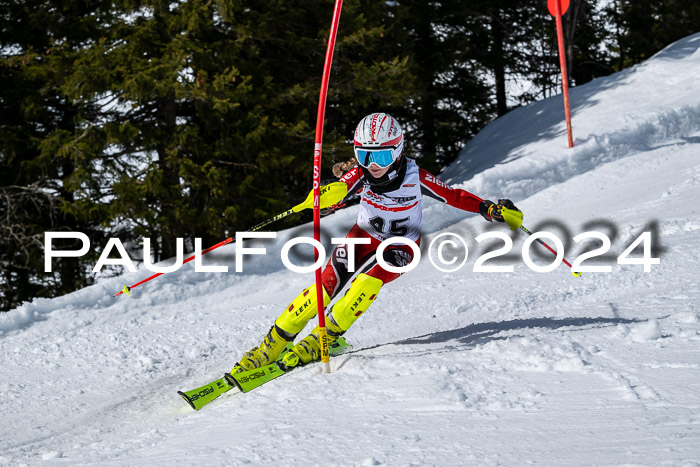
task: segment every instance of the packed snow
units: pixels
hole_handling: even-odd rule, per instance
[[[612,240],[607,254],[582,264],[611,266],[612,273],[589,272],[576,279],[564,264],[547,273],[534,272],[520,257],[525,234],[432,201],[424,202],[423,258],[416,269],[383,288],[376,302],[346,335],[355,351],[332,359],[332,374],[322,374],[318,365],[299,369],[248,394],[229,392],[201,410],[194,411],[176,394],[219,378],[248,349],[259,342],[277,316],[302,289],[313,282],[313,274],[296,274],[283,267],[279,253],[285,240],[300,234],[311,235],[309,226],[279,233],[277,240],[261,242],[268,255],[248,257],[243,274],[234,272],[235,244],[207,254],[205,264],[229,265],[229,273],[196,273],[191,264],[134,289],[130,297],[113,293],[150,275],[144,268],[52,300],[38,299],[0,316],[0,465],[334,465],[647,465],[700,466],[700,120],[700,33],[671,45],[644,63],[570,90],[575,148],[568,149],[561,95],[515,110],[483,129],[440,178],[490,200],[508,196],[525,214],[525,227],[551,232],[565,243],[569,262],[602,243],[590,240],[577,244],[571,238],[586,231],[600,231]],[[429,260],[429,242],[444,232],[465,238],[470,251],[463,269],[449,273],[438,271]],[[488,259],[486,266],[513,265],[513,272],[474,272],[477,258],[504,245],[502,239],[476,243],[478,234],[499,231],[513,239],[514,245],[506,260]],[[645,231],[650,232],[649,256],[660,258],[646,273],[641,264],[617,264],[617,257]],[[331,236],[343,236],[357,214],[357,205],[323,218],[327,246]],[[535,243],[528,249],[537,265],[548,265],[554,257]],[[446,247],[447,259],[460,252]],[[643,257],[642,245],[630,257]]]

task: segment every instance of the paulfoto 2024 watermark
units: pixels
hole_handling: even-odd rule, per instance
[[[565,246],[559,236],[547,231],[537,231],[524,238],[519,257],[534,272],[545,273],[555,270],[563,261],[568,263],[564,257]],[[469,257],[468,241],[464,236],[446,231],[432,238],[427,249],[427,254],[432,265],[440,271],[448,273],[459,271],[465,266]],[[326,263],[326,251],[322,243],[310,237],[299,236],[286,241],[280,252],[280,258],[285,267],[296,273],[311,273]],[[392,237],[381,242],[376,251],[376,262],[389,272],[405,273],[415,269],[421,260],[421,249],[416,242],[405,237]],[[513,258],[511,252],[514,247],[513,239],[502,231],[488,231],[472,238],[478,244],[503,242],[501,247],[482,252],[473,263],[472,271],[476,273],[514,272],[514,264],[496,264],[507,258]],[[91,245],[88,236],[80,232],[45,232],[45,272],[52,273],[52,258],[80,257],[88,253]],[[168,273],[176,271],[185,263],[194,260],[196,272],[225,273],[230,269],[225,265],[204,265],[202,261],[203,252],[200,238],[194,238],[194,255],[184,259],[184,239],[178,238],[176,242],[176,260],[172,265],[156,266],[151,259],[151,239],[143,238],[143,262],[146,269],[155,273]],[[600,246],[581,253],[570,263],[572,272],[612,273],[614,268],[608,264],[582,264],[590,259],[610,259],[611,239],[604,233],[592,230],[576,235],[572,240],[577,243],[598,242]],[[644,272],[650,272],[652,265],[660,265],[660,258],[654,256],[652,231],[643,231],[616,258],[616,263],[622,265],[641,265]],[[138,270],[119,238],[110,238],[93,269],[93,273],[99,273],[104,266],[121,266],[132,273]],[[235,272],[244,273],[244,256],[267,255],[267,249],[263,247],[247,247],[242,244],[244,240],[277,239],[276,232],[236,232]],[[413,252],[413,259],[405,265],[395,266],[387,263],[384,259],[383,250],[393,245],[407,245]],[[319,252],[317,258],[312,265],[301,266],[293,263],[290,258],[290,250],[298,244],[309,244]],[[354,273],[355,257],[355,245],[371,243],[369,238],[333,237],[330,242],[335,245],[345,245],[349,271]],[[551,243],[553,251],[545,265],[537,264],[532,258],[533,242],[544,243],[544,241]],[[75,250],[55,250],[53,244],[55,239],[68,239],[82,241],[82,248]],[[114,250],[118,253],[119,258],[110,258]],[[642,248],[641,256],[635,250]]]

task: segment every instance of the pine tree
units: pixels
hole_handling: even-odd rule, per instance
[[[614,22],[618,30],[618,39],[617,50],[619,54],[617,69],[622,69],[644,61],[669,44],[689,35],[697,32],[700,24],[700,6],[698,2],[675,0],[654,0],[642,2],[627,0],[616,0],[607,7],[608,13]]]
[[[96,113],[96,106],[73,102],[62,89],[72,63],[82,50],[83,44],[95,35],[102,17],[100,10],[103,2],[65,1],[58,8],[50,2],[34,1],[4,2],[0,16],[0,43],[4,44],[0,61],[0,92],[2,107],[0,114],[0,159],[3,169],[0,174],[0,215],[3,219],[0,229],[0,263],[3,277],[0,288],[0,309],[8,309],[36,296],[55,296],[88,284],[90,280],[84,269],[92,254],[81,260],[70,258],[54,260],[53,274],[44,274],[44,232],[54,230],[85,232],[94,241],[102,238],[101,224],[104,219],[91,174],[94,155],[99,147],[101,136],[85,123],[85,119]],[[77,249],[75,242],[62,242],[56,249]]]
[[[141,256],[141,238],[150,237],[155,261],[175,256],[176,238],[185,238],[186,249],[192,251],[195,236],[207,246],[299,203],[311,188],[316,110],[333,4],[331,0],[271,0],[266,2],[133,0],[52,2],[35,0],[2,3],[0,39],[4,45],[0,69],[0,159],[5,169],[0,176],[1,253],[4,308],[24,300],[66,292],[93,280],[90,270],[107,237],[119,236],[136,260]],[[436,173],[455,158],[461,146],[493,118],[514,106],[558,92],[558,64],[553,20],[540,0],[509,2],[500,0],[372,2],[368,0],[345,0],[328,93],[323,149],[325,177],[333,163],[351,157],[353,128],[364,115],[383,110],[400,119],[407,134],[407,155],[421,158],[421,165]],[[575,15],[567,16],[572,81],[577,85],[609,70],[609,57],[601,52],[602,17],[589,1],[571,0]],[[49,229],[87,232],[93,244],[89,257],[55,261],[55,275],[43,275],[43,233]],[[617,9],[620,42],[635,40],[631,6]],[[273,227],[280,228],[311,218],[307,213]],[[521,91],[512,86],[527,79],[534,85]],[[694,7],[684,10],[687,23],[694,18]]]
[[[474,41],[475,36],[471,18],[465,13],[466,9],[464,2],[455,1],[425,2],[409,0],[391,5],[386,19],[389,33],[386,43],[395,48],[404,57],[408,58],[409,72],[414,78],[414,89],[410,98],[396,113],[408,131],[408,152],[420,158],[421,165],[431,171],[438,172],[456,157],[461,147],[493,116],[493,108],[489,99],[489,88],[483,68],[475,59],[480,54]]]
[[[115,2],[116,20],[103,40],[95,43],[79,62],[73,79],[75,95],[107,96],[117,104],[103,116],[100,128],[106,135],[115,196],[110,206],[116,221],[132,226],[134,238],[149,236],[157,246],[153,253],[156,260],[173,256],[175,237],[203,237],[206,244],[248,227],[297,203],[310,191],[314,133],[318,91],[332,7],[327,1],[267,2],[243,5],[234,1],[177,3],[155,1]],[[401,85],[406,63],[391,53],[368,54],[381,35],[381,27],[370,24],[359,3],[347,2],[341,24],[341,33],[329,95],[328,122],[324,138],[326,167],[330,168],[332,159],[351,155],[351,145],[346,145],[358,116],[356,109],[405,101],[408,91]],[[370,93],[358,94],[357,89],[375,90],[375,97]]]
[[[610,41],[607,20],[603,9],[598,6],[599,2],[594,2],[583,0],[573,0],[570,4],[569,11],[563,16],[563,24],[567,49],[567,71],[572,85],[579,85],[587,83],[595,78],[607,75],[613,72],[612,63],[612,54],[603,45]]]

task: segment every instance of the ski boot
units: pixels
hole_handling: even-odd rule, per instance
[[[380,279],[364,274],[359,274],[343,297],[337,301],[326,318],[326,327],[328,344],[330,348],[346,330],[347,331],[360,315],[364,313],[375,299],[383,283]],[[321,344],[317,325],[310,334],[300,341],[288,352],[282,358],[280,362],[284,367],[291,368],[298,365],[303,365],[321,359]]]
[[[282,330],[278,326],[274,325],[265,337],[260,345],[251,349],[243,357],[234,367],[231,372],[232,374],[238,372],[259,368],[270,364],[276,361],[293,340],[293,336],[287,338],[287,333]]]
[[[287,370],[299,365],[304,365],[321,359],[321,344],[319,334],[319,326],[316,326],[311,333],[296,344],[284,355],[280,361],[283,369]],[[338,339],[343,332],[338,326],[332,323],[329,314],[326,324],[327,338],[329,347]]]
[[[284,352],[287,345],[291,346],[296,336],[317,313],[315,284],[302,292],[276,320],[274,325],[261,344],[247,352],[240,361],[234,367],[231,374],[247,370],[257,369],[275,362]],[[330,298],[324,288],[324,306],[330,302]]]

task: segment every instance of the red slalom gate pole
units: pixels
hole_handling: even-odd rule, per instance
[[[562,77],[562,87],[565,111],[568,141],[568,148],[574,147],[572,131],[570,108],[568,89],[568,79],[566,63],[566,57],[563,34],[562,16],[568,9],[570,0],[548,0],[548,8],[550,13],[555,17],[556,23],[559,56],[560,62],[560,66]]]
[[[316,127],[314,154],[313,191],[313,208],[314,240],[320,244],[321,239],[320,232],[320,191],[321,157],[324,119],[327,93],[334,49],[342,4],[342,0],[336,0],[327,47],[319,100]],[[315,271],[319,328],[319,335],[321,346],[322,367],[325,373],[330,373],[329,350],[325,320],[325,309],[322,280],[322,264]],[[315,263],[319,258],[319,250],[315,247]]]

